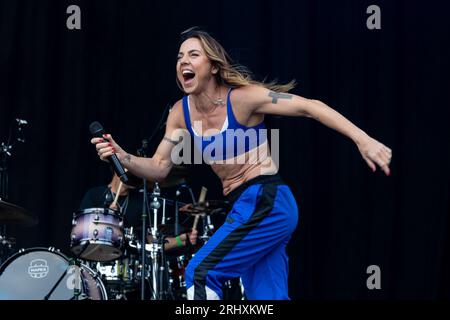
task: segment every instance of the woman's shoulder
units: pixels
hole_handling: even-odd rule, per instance
[[[264,99],[267,95],[268,89],[261,85],[255,84],[243,86],[233,89],[230,95],[230,101],[234,108],[238,110],[243,109],[247,111],[247,112],[252,110],[252,106],[256,106],[261,103],[262,103]]]
[[[232,94],[233,95],[243,98],[250,98],[256,93],[266,92],[267,90],[263,85],[255,84],[251,84],[243,86],[242,86],[234,88],[233,87]]]
[[[175,111],[176,112],[181,112],[182,110],[183,98],[182,98],[178,100],[173,104],[173,105],[170,111],[171,112]]]
[[[182,103],[182,99],[179,99],[179,100],[175,102],[170,110],[168,117],[168,122],[172,123],[173,124],[175,128],[185,128],[184,116],[184,112]]]

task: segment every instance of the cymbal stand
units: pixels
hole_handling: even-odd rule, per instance
[[[166,241],[165,235],[158,231],[158,210],[160,209],[161,205],[159,201],[160,197],[160,191],[158,183],[156,183],[152,193],[153,200],[150,205],[150,207],[153,211],[153,225],[151,229],[152,241],[150,248],[150,253],[152,264],[151,268],[152,288],[152,300],[163,300],[167,298],[168,294],[164,285],[164,276],[167,276],[166,273],[164,249],[164,245]],[[165,211],[165,202],[163,202],[163,211]]]
[[[202,234],[200,237],[203,241],[205,243],[210,239],[213,233],[215,228],[211,221],[210,215],[206,213],[202,213],[204,214],[201,214],[202,220],[203,233]]]
[[[9,183],[7,163],[8,157],[12,157],[12,150],[16,142],[26,143],[23,134],[23,126],[28,124],[26,120],[18,119],[14,119],[11,123],[7,142],[1,142],[0,147],[0,199],[4,199],[8,200],[9,194]],[[1,247],[7,244],[10,252],[11,246],[8,242],[7,234],[6,229],[6,225],[0,225],[0,265],[3,261],[3,256],[7,257],[7,255]],[[15,134],[13,137],[13,129],[15,128]],[[16,127],[13,125],[16,124]]]
[[[6,226],[2,225],[0,229],[0,265],[12,254],[13,250],[14,242],[9,240],[11,239],[6,236]]]
[[[26,143],[23,134],[23,126],[28,124],[26,120],[18,119],[14,119],[11,123],[7,142],[1,142],[0,147],[0,198],[4,198],[8,200],[8,180],[7,159],[12,156],[12,150],[16,142]],[[14,133],[13,131],[14,127],[15,129]],[[16,126],[13,125],[16,124]]]
[[[160,195],[160,189],[158,184],[156,181],[152,194],[153,199],[150,205],[153,215],[153,224],[151,228],[152,242],[150,248],[150,253],[152,268],[151,267],[152,287],[152,300],[157,300],[159,296],[158,275],[159,268],[158,263],[158,254],[161,250],[161,246],[158,240],[158,231],[157,227],[158,225],[157,216],[160,205],[158,198]]]
[[[150,218],[148,212],[148,202],[147,183],[147,179],[143,178],[143,194],[142,217],[141,215],[142,220],[141,241],[141,300],[145,300],[145,285],[147,269],[146,256],[146,248],[147,226],[147,217],[151,225]],[[148,140],[144,139],[142,142],[142,147],[137,150],[137,154],[142,157],[147,157],[148,145]]]

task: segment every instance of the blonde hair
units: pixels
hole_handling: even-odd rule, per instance
[[[208,33],[199,29],[197,27],[193,27],[182,32],[181,35],[180,44],[190,38],[197,38],[201,43],[206,55],[212,63],[218,70],[216,77],[218,84],[236,88],[251,85],[257,85],[262,86],[270,90],[278,92],[287,92],[294,88],[296,84],[295,79],[286,84],[278,84],[275,80],[267,83],[254,80],[250,71],[246,67],[239,64],[235,64],[230,57],[221,44]],[[177,83],[180,88],[181,87],[177,78]]]

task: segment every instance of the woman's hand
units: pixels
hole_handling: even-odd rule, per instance
[[[366,136],[361,142],[357,143],[358,148],[363,158],[367,163],[374,173],[376,170],[376,164],[382,169],[387,176],[391,175],[389,167],[391,161],[392,155],[392,150],[386,146],[374,139],[368,136]]]
[[[120,162],[123,160],[127,154],[113,139],[110,134],[105,134],[102,139],[97,137],[91,139],[91,144],[95,144],[97,152],[101,160],[105,161],[109,161],[106,159],[115,153],[118,158]]]

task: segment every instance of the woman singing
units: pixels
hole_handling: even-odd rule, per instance
[[[191,260],[186,271],[186,282],[189,299],[222,299],[222,282],[240,276],[248,299],[288,299],[288,263],[285,248],[297,224],[298,210],[293,194],[277,173],[278,169],[271,155],[265,134],[258,134],[265,131],[264,118],[266,114],[285,116],[300,116],[312,118],[350,138],[355,144],[370,168],[375,172],[377,164],[388,176],[392,152],[389,148],[369,136],[340,114],[322,102],[286,93],[293,88],[293,83],[282,85],[274,83],[263,83],[253,80],[245,68],[234,65],[223,47],[207,33],[194,27],[182,33],[176,68],[177,81],[186,96],[175,103],[168,117],[165,135],[152,158],[141,158],[127,153],[108,134],[101,138],[93,138],[91,142],[95,144],[100,158],[104,160],[115,153],[124,166],[134,174],[152,181],[162,181],[169,172],[173,163],[173,150],[180,140],[175,137],[178,130],[187,131],[194,139],[194,145],[221,180],[224,194],[233,205],[225,222]]]

